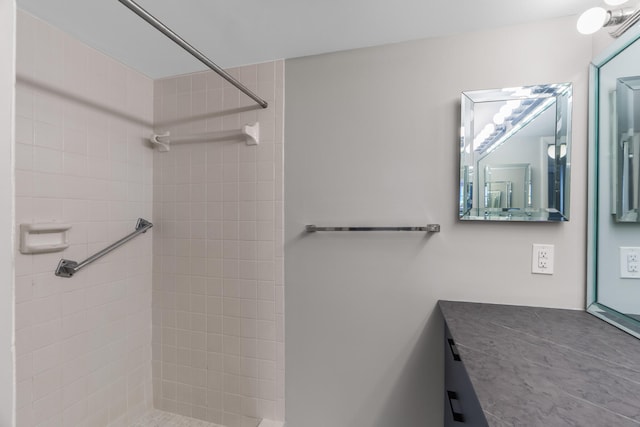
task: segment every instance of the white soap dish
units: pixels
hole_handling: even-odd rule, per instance
[[[62,251],[69,246],[68,242],[67,231],[71,228],[71,224],[55,223],[39,223],[37,224],[20,224],[20,252],[23,254],[31,254],[57,252]]]

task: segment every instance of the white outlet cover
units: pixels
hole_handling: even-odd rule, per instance
[[[532,251],[532,257],[531,270],[532,274],[544,274],[549,275],[553,274],[554,268],[554,245],[548,244],[533,244]],[[540,263],[541,252],[547,254],[546,258],[543,256],[542,258],[547,262]],[[546,263],[546,267],[542,266]]]
[[[620,278],[636,279],[640,279],[640,272],[638,266],[638,261],[632,261],[640,258],[640,247],[619,247],[620,252],[619,256],[620,264]]]

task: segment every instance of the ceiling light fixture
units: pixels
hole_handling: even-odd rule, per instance
[[[577,30],[582,34],[592,34],[604,27],[615,26],[620,26],[609,34],[613,37],[618,38],[640,19],[640,8],[627,8],[623,9],[607,10],[601,7],[593,7],[582,13],[577,22]],[[604,0],[607,5],[619,5],[624,3],[628,0]]]

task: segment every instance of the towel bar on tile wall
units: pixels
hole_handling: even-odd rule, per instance
[[[144,233],[154,225],[152,223],[141,218],[138,218],[135,228],[135,231],[95,254],[91,256],[83,261],[79,262],[64,259],[60,260],[55,272],[55,276],[70,278],[77,272],[86,266],[109,253],[140,234]]]
[[[254,146],[259,144],[260,140],[260,131],[259,122],[243,125],[241,129],[215,132],[176,137],[171,137],[169,130],[162,134],[152,134],[148,140],[161,152],[169,152],[171,143],[186,142],[215,141],[230,139],[241,138],[249,146]]]
[[[419,231],[431,233],[436,232],[440,232],[440,224],[429,224],[425,226],[392,227],[352,227],[348,226],[340,227],[322,227],[314,225],[305,225],[305,231],[309,233],[321,231]]]

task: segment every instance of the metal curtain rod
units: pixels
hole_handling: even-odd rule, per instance
[[[152,223],[141,218],[139,218],[136,224],[135,231],[111,245],[86,259],[78,263],[74,261],[63,259],[60,261],[55,272],[55,276],[70,278],[77,272],[86,266],[121,246],[138,235],[144,233],[154,225]]]
[[[135,2],[131,0],[117,0],[122,4],[128,8],[151,25],[208,67],[252,99],[263,108],[267,108],[268,104],[267,102],[255,94],[232,76],[209,59],[203,54],[177,34]]]
[[[353,227],[349,226],[339,227],[321,227],[314,225],[305,225],[305,231],[310,233],[320,231],[411,231],[434,232],[440,232],[440,224],[429,224],[426,226],[392,227]]]

